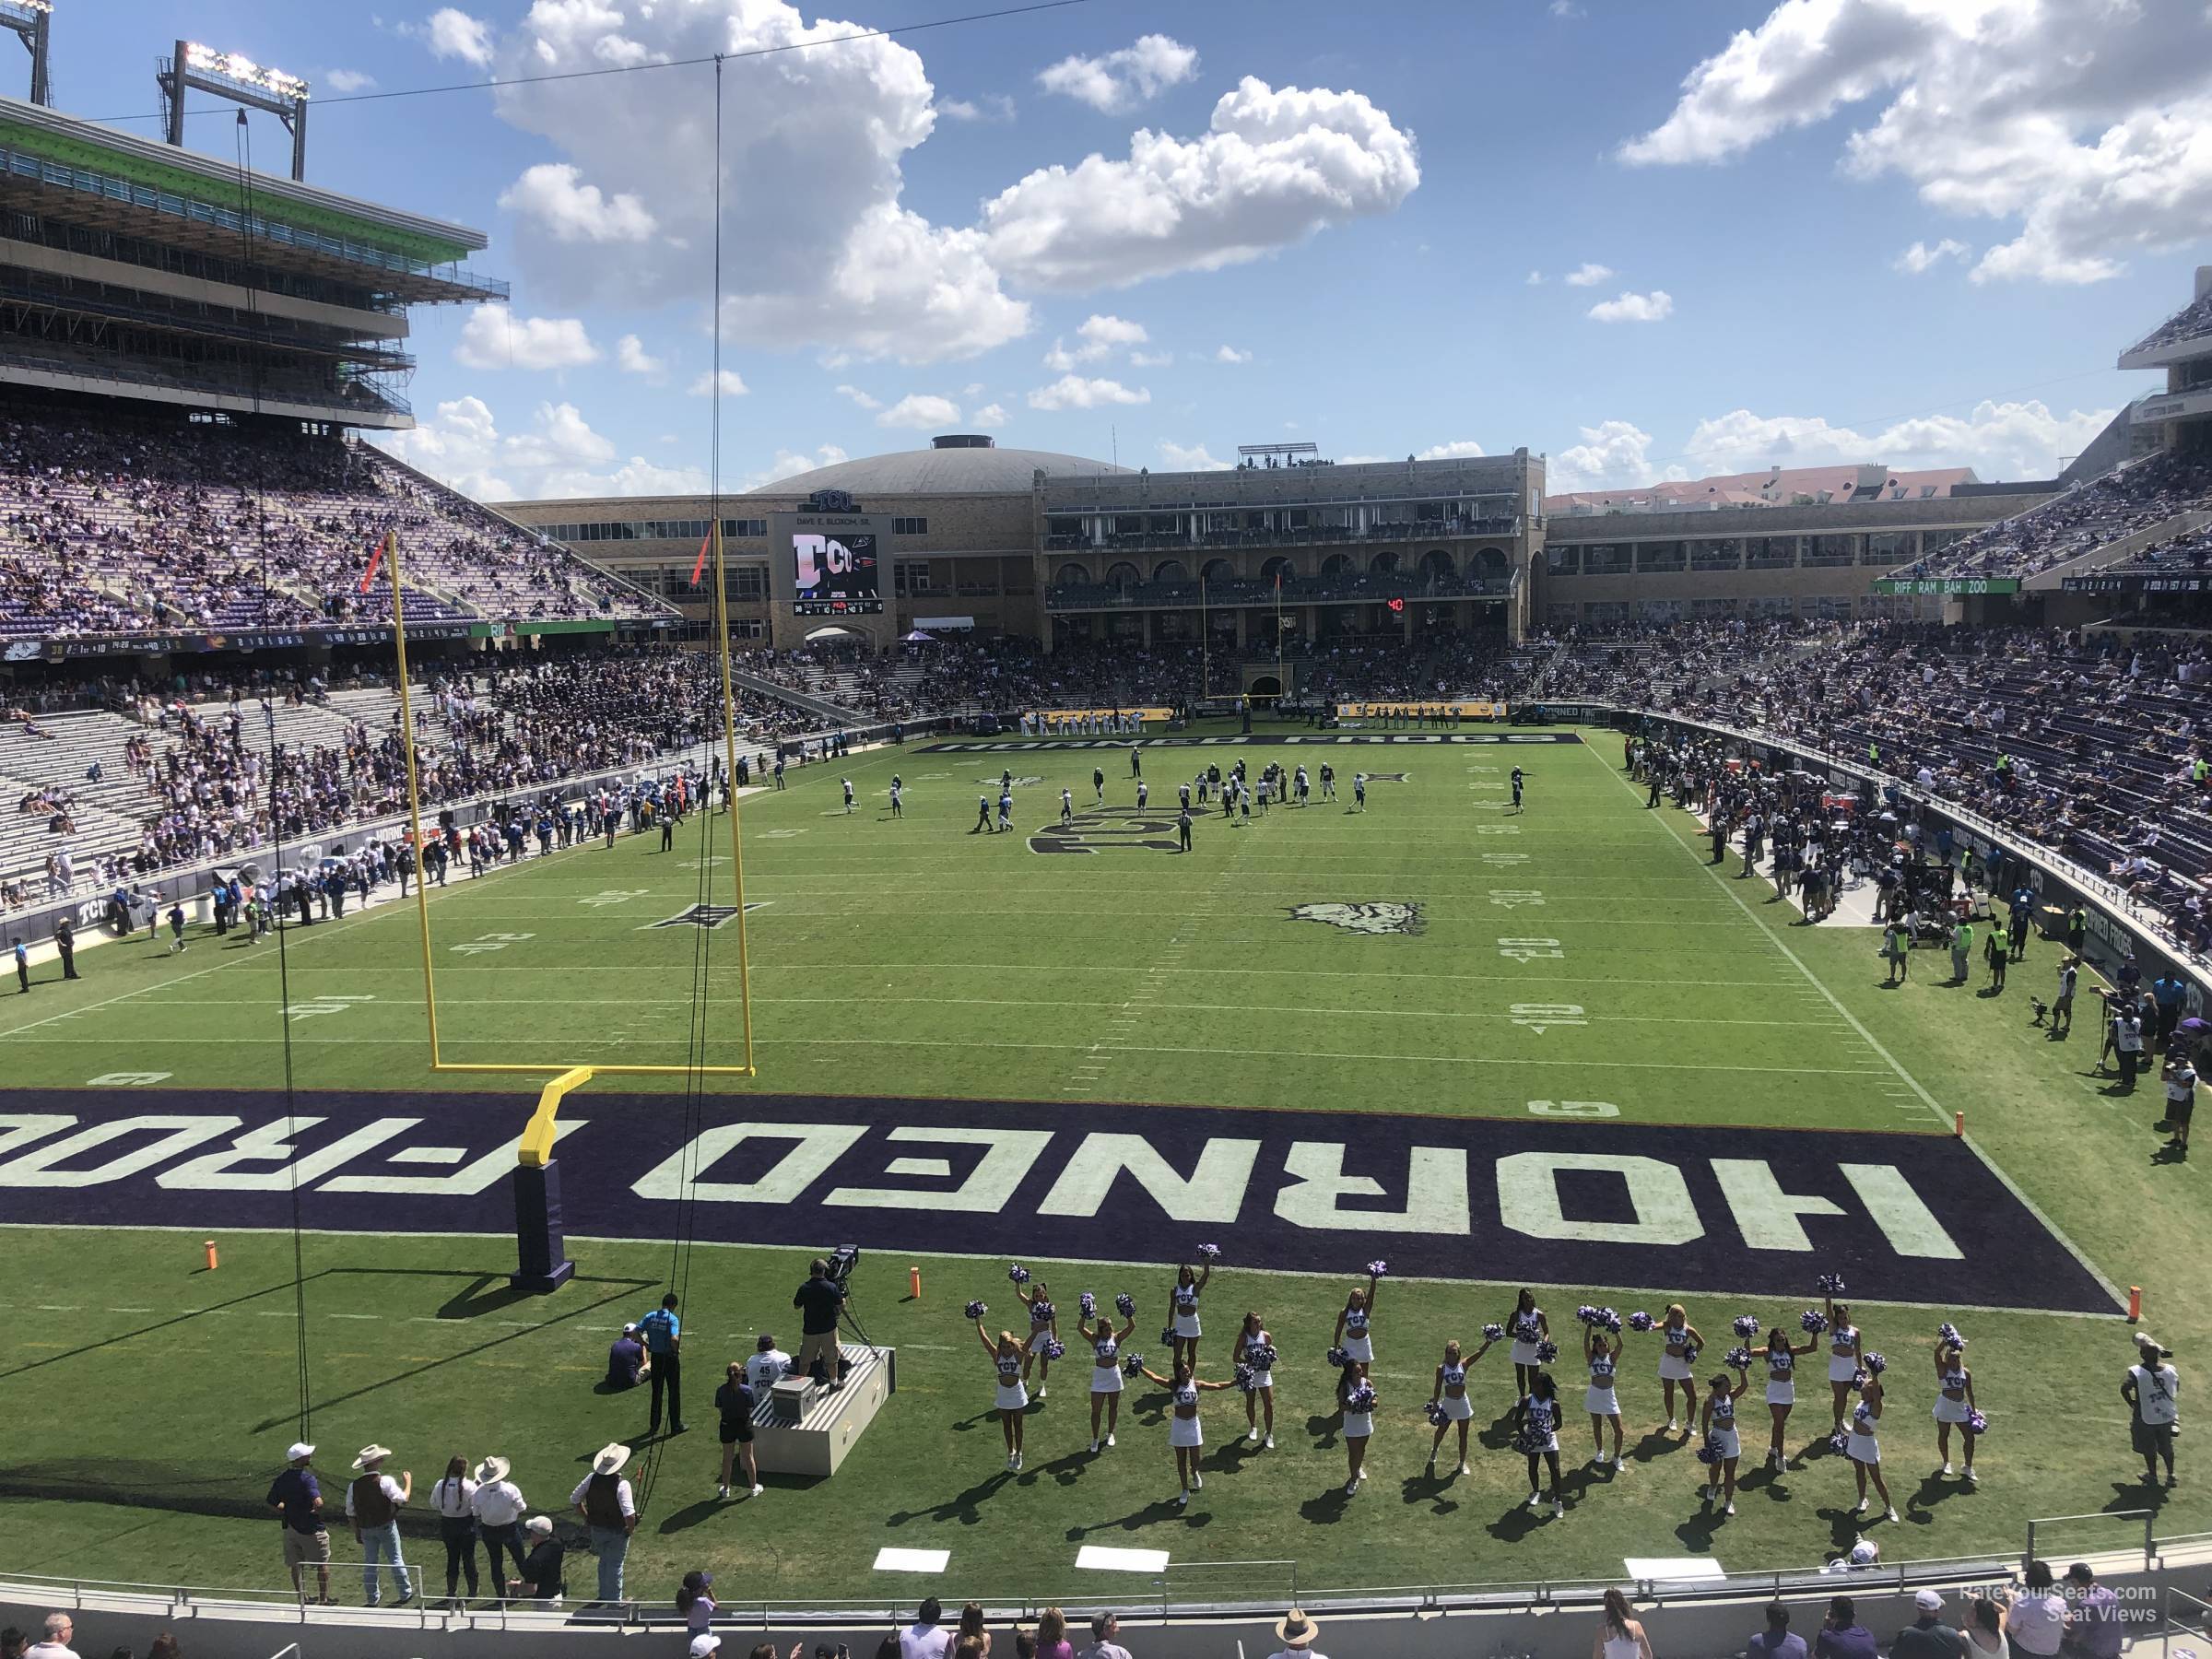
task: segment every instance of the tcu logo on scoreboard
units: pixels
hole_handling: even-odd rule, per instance
[[[828,578],[851,574],[855,568],[853,555],[844,543],[834,537],[805,533],[794,535],[796,585],[803,590],[816,587]]]

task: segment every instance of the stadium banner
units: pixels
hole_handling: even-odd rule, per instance
[[[2062,578],[2062,589],[2067,593],[2106,594],[2118,593],[2176,594],[2200,594],[2212,590],[2212,572],[2199,571],[2190,574],[2151,574],[2138,569],[2131,572],[2116,574],[2095,573]]]
[[[1407,701],[1395,700],[1344,702],[1335,705],[1335,713],[1339,720],[1363,720],[1384,719],[1408,720],[1443,716],[1502,721],[1510,716],[1506,702],[1490,700],[1434,700]]]
[[[1965,1141],[1946,1135],[1645,1124],[1577,1115],[1571,1101],[1523,1119],[1092,1103],[1073,1118],[1053,1102],[759,1095],[708,1101],[700,1118],[679,1097],[594,1093],[571,1100],[559,1144],[568,1237],[661,1242],[688,1229],[700,1241],[809,1251],[848,1241],[869,1250],[1141,1264],[1164,1268],[1218,1241],[1229,1268],[1346,1274],[1379,1255],[1400,1276],[1758,1299],[1762,1318],[1793,1327],[1820,1273],[1841,1274],[1853,1301],[2114,1314],[2117,1296]],[[120,1088],[0,1090],[0,1203],[10,1224],[289,1229],[295,1209],[309,1230],[511,1234],[512,1171],[525,1107],[511,1095],[301,1091],[293,1116],[276,1093]],[[1144,1317],[1159,1313],[1163,1279],[1107,1273],[1091,1288],[1136,1290]]]
[[[150,634],[82,639],[51,639],[9,641],[1,661],[60,661],[124,655],[160,654],[391,643],[394,631],[389,625],[379,627],[318,628],[291,630],[260,630],[218,634],[197,633]],[[407,627],[409,640],[420,641],[449,641],[471,637],[471,623],[428,623]]]
[[[795,617],[836,617],[882,614],[885,607],[880,594],[881,552],[890,546],[892,520],[861,511],[849,496],[838,491],[821,491],[794,512],[770,514],[770,573],[773,596]]]
[[[1113,708],[1059,707],[1031,709],[1021,715],[1022,730],[1042,732],[1081,729],[1099,734],[1124,729],[1127,721],[1163,723],[1173,719],[1177,712],[1171,706],[1156,705]]]
[[[1874,594],[1931,595],[2012,594],[2021,591],[2021,580],[2015,578],[1878,578],[1870,584]]]
[[[1090,748],[1226,748],[1294,746],[1314,747],[1339,746],[1506,745],[1572,744],[1583,741],[1578,733],[1564,731],[1495,733],[1396,731],[1376,730],[1347,733],[1328,732],[1142,737],[1053,738],[983,740],[938,743],[921,747],[920,753],[990,753]]]

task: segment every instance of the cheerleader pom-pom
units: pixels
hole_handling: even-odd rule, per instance
[[[1009,1266],[1008,1275],[1010,1281],[1018,1286],[1030,1282],[1031,1276],[1027,1268],[1018,1264]]]
[[[1079,1294],[1079,1311],[1085,1321],[1094,1318],[1097,1312],[1097,1300],[1094,1293],[1088,1289]]]
[[[1963,1348],[1967,1340],[1951,1323],[1946,1322],[1939,1325],[1937,1334],[1939,1347],[1954,1347]]]
[[[1623,1317],[1611,1307],[1602,1307],[1596,1310],[1598,1317],[1595,1323],[1610,1334],[1618,1335],[1623,1327]]]
[[[1514,1449],[1525,1454],[1540,1453],[1548,1449],[1550,1435],[1548,1430],[1541,1427],[1524,1426],[1515,1431],[1513,1441]]]
[[[1559,1351],[1556,1344],[1547,1339],[1538,1341],[1535,1349],[1536,1362],[1540,1365],[1549,1365],[1557,1359]]]
[[[1863,1391],[1872,1380],[1871,1374],[1863,1368],[1854,1371],[1849,1385],[1853,1392]]]
[[[1485,1324],[1482,1329],[1486,1342],[1494,1343],[1504,1338],[1505,1332],[1502,1324],[1493,1323]]]
[[[1247,1361],[1254,1370],[1271,1371],[1277,1361],[1277,1350],[1271,1345],[1248,1345],[1245,1350]]]
[[[1887,1363],[1886,1357],[1877,1351],[1865,1354],[1862,1362],[1865,1371],[1876,1376],[1879,1376],[1886,1371]]]
[[[1171,1346],[1175,1339],[1174,1327],[1171,1324],[1163,1327],[1159,1339],[1163,1346]]]
[[[1429,1423],[1433,1427],[1441,1428],[1450,1420],[1441,1401],[1431,1399],[1425,1404],[1424,1414]]]
[[[1341,1370],[1353,1362],[1346,1349],[1340,1347],[1332,1347],[1326,1353],[1326,1360],[1331,1369]]]
[[[1346,1398],[1346,1410],[1355,1414],[1370,1414],[1376,1408],[1377,1398],[1376,1392],[1371,1383],[1362,1381],[1347,1392]]]
[[[1827,1444],[1831,1453],[1843,1453],[1847,1452],[1850,1438],[1847,1431],[1840,1429],[1833,1431],[1827,1439]]]
[[[1845,1282],[1840,1275],[1827,1274],[1819,1276],[1817,1279],[1817,1288],[1825,1295],[1831,1297],[1843,1294],[1846,1288]]]
[[[1232,1381],[1235,1387],[1241,1391],[1249,1394],[1256,1390],[1255,1373],[1251,1366],[1241,1364],[1235,1367],[1232,1372]]]
[[[1978,1436],[1987,1431],[1988,1420],[1985,1415],[1979,1410],[1971,1410],[1963,1426],[1968,1434]]]
[[[1056,1315],[1056,1309],[1049,1300],[1041,1297],[1033,1300],[1030,1304],[1032,1323],[1041,1325],[1050,1324]]]
[[[1122,1367],[1124,1374],[1131,1377],[1140,1374],[1143,1370],[1143,1357],[1139,1353],[1132,1351],[1123,1357]]]
[[[1387,1261],[1376,1260],[1367,1263],[1367,1270],[1371,1278],[1377,1279],[1387,1275]]]
[[[1599,1323],[1600,1309],[1591,1304],[1583,1304],[1577,1307],[1575,1318],[1585,1326],[1594,1325]]]
[[[1716,1465],[1722,1461],[1718,1440],[1709,1437],[1698,1450],[1695,1456],[1703,1465]]]
[[[1681,1358],[1686,1365],[1694,1365],[1700,1351],[1697,1344],[1685,1344]]]
[[[1056,1338],[1049,1338],[1041,1352],[1043,1359],[1048,1361],[1056,1361],[1064,1358],[1066,1351],[1065,1345]]]
[[[1801,1315],[1800,1321],[1801,1328],[1806,1333],[1817,1336],[1827,1330],[1829,1322],[1824,1312],[1818,1310],[1806,1309]]]
[[[980,1321],[987,1312],[987,1305],[981,1300],[968,1301],[965,1308],[965,1317],[971,1321]]]
[[[1744,1346],[1730,1348],[1724,1357],[1724,1363],[1730,1368],[1739,1370],[1747,1369],[1753,1361],[1752,1351]]]
[[[1732,1324],[1733,1332],[1737,1337],[1748,1340],[1759,1335],[1761,1328],[1760,1323],[1756,1315],[1746,1314],[1736,1317]]]
[[[1222,1253],[1217,1244],[1209,1243],[1202,1243],[1196,1247],[1195,1255],[1209,1262],[1218,1260]]]
[[[1133,1318],[1135,1311],[1135,1304],[1133,1296],[1126,1292],[1116,1295],[1115,1307],[1123,1318]]]
[[[1640,1333],[1646,1333],[1653,1329],[1655,1323],[1652,1315],[1642,1311],[1636,1311],[1628,1315],[1626,1323],[1630,1330]]]

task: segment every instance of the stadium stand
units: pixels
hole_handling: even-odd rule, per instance
[[[2212,292],[2207,292],[2179,311],[2122,355],[2128,357],[2158,350],[2175,344],[2212,335]]]
[[[1989,526],[1951,545],[1937,557],[1923,560],[1896,573],[1901,577],[2031,577],[2166,524],[2183,514],[2212,510],[2212,465],[2201,457],[2163,452],[2120,466],[2022,514]]]

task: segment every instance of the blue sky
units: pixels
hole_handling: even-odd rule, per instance
[[[2212,24],[2183,0],[1784,0],[1784,5],[1399,4],[1359,13],[1298,0],[1090,4],[731,63],[725,70],[724,488],[978,427],[1005,442],[1163,467],[1233,458],[1237,443],[1310,439],[1335,459],[1524,444],[1552,456],[1554,489],[1836,459],[1975,466],[1985,478],[2044,473],[2155,381],[2112,369],[2119,349],[2187,300],[2212,194]],[[806,10],[771,0],[487,0],[409,10],[196,2],[184,11],[197,38],[312,80],[311,182],[481,227],[492,240],[479,265],[513,283],[510,312],[418,311],[410,459],[491,497],[702,488],[708,471],[712,69],[680,68],[489,91],[485,78],[654,61],[951,17],[970,7],[920,0]],[[62,109],[95,117],[152,112],[151,68],[177,29],[175,7],[55,0],[55,84]],[[229,153],[229,116],[194,114],[187,141]],[[461,93],[347,103],[340,93],[458,84]],[[278,165],[284,135],[256,116],[256,159]]]

